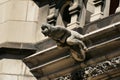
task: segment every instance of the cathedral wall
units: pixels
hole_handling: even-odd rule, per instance
[[[26,67],[26,66],[21,60],[15,59],[8,59],[4,58],[0,60],[0,80],[36,80],[33,76],[29,71],[28,67]]]
[[[11,55],[12,52],[10,52],[6,49],[4,49],[4,51],[7,51],[8,53],[7,54],[1,51],[3,51],[3,48],[5,46],[6,46],[5,48],[9,46],[10,50],[12,47],[11,45],[4,45],[2,44],[11,43],[28,43],[32,44],[36,42],[36,32],[38,21],[39,8],[36,5],[32,0],[0,0],[0,38],[0,57],[0,80],[36,80],[31,73],[28,68],[21,59],[17,59],[17,56],[21,56],[23,55],[19,55],[15,54],[16,58],[9,58],[13,55]],[[13,44],[14,47],[16,47],[16,44]],[[7,58],[4,56],[3,55],[7,55],[7,56]],[[15,52],[19,52],[19,49],[18,51]],[[22,44],[21,47],[22,49]],[[24,55],[26,55],[25,53]]]
[[[37,29],[39,29],[40,27],[38,28],[38,23],[39,13],[39,9],[35,3],[31,0],[0,0],[0,13],[1,11],[0,16],[0,36],[2,36],[1,40],[0,38],[0,43],[10,42],[23,43],[37,43],[35,42],[40,41],[41,38],[37,39],[38,36],[35,35],[40,33],[38,32],[37,34]],[[43,38],[44,38],[44,37],[41,33],[39,36]]]

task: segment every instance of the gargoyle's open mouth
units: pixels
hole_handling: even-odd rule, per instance
[[[42,32],[45,36],[47,36],[49,35],[49,27],[45,24],[44,24],[41,26]]]

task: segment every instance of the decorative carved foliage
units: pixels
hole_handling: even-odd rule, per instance
[[[67,74],[69,75],[62,76],[58,78],[53,79],[55,80],[71,80],[71,74]]]
[[[120,67],[120,56],[119,56],[117,57],[116,57],[110,60],[99,63],[95,66],[90,66],[80,70],[80,71],[67,75],[54,79],[55,80],[79,80],[77,79],[84,80],[88,80],[88,78],[93,77],[95,77],[99,75],[110,71],[116,68]],[[66,78],[69,76],[69,79]]]
[[[114,58],[111,60],[105,61],[96,65],[97,66],[91,66],[84,69],[85,71],[85,75],[84,73],[85,77],[94,77],[109,71],[119,66],[120,66],[120,56],[115,58]]]

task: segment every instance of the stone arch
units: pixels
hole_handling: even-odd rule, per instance
[[[57,2],[56,9],[58,9],[59,12],[58,13],[59,17],[57,18],[58,24],[60,20],[61,22],[59,23],[63,23],[59,25],[64,25],[66,28],[68,23],[69,25],[71,18],[71,17],[69,13],[69,8],[72,3],[72,1],[70,0],[59,0],[61,1]],[[60,17],[61,17],[61,18],[60,19]]]
[[[67,26],[71,21],[71,16],[69,12],[69,8],[70,8],[71,1],[66,2],[62,7],[61,6],[60,13],[62,17],[63,22],[65,26],[66,28]]]
[[[110,13],[110,15],[115,13],[116,10],[119,5],[119,0],[111,0],[110,7],[109,15]],[[113,6],[113,4],[114,4],[114,5]]]

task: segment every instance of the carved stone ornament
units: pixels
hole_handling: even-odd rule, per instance
[[[88,79],[93,80],[89,78],[93,78],[100,75],[105,73],[111,71],[120,67],[120,56],[117,57],[113,58],[110,60],[99,63],[94,66],[89,66],[80,70],[81,71],[77,71],[68,75],[63,76],[53,79],[56,80],[67,80],[66,78],[70,78],[68,80],[88,80],[90,80]]]
[[[84,69],[85,72],[84,77],[87,77],[85,78],[90,77],[95,77],[99,75],[110,71],[111,70],[116,68],[120,66],[120,56],[117,57],[110,60],[106,61],[100,63],[95,66],[91,66]]]
[[[49,24],[43,24],[41,28],[42,29],[42,33],[46,36],[50,37],[51,38],[57,42],[58,47],[69,47],[71,51],[71,53],[74,59],[78,61],[81,61],[85,60],[85,53],[87,49],[87,48],[83,42],[83,40],[82,42],[83,36],[77,32],[72,30],[69,30],[63,27],[59,26],[53,26]]]
[[[53,80],[71,80],[71,74],[67,74],[67,75],[59,77],[60,78],[56,78]]]

